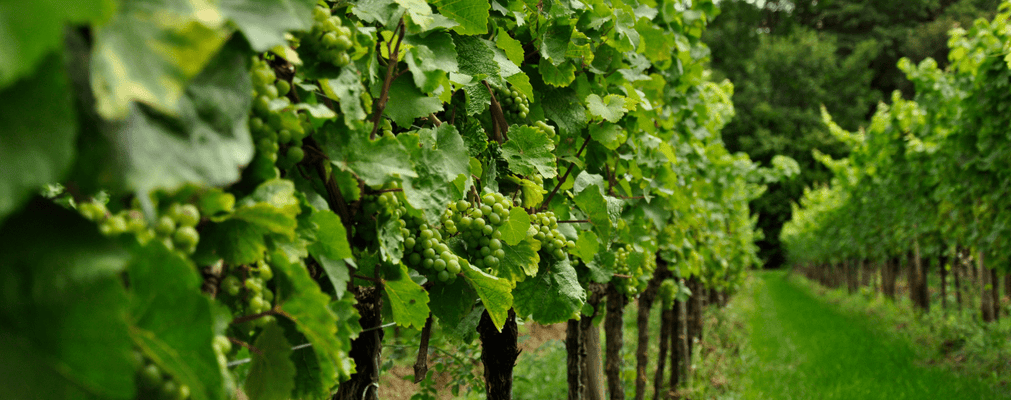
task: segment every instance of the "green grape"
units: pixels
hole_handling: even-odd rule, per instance
[[[172,235],[176,228],[176,223],[171,217],[167,216],[161,216],[158,220],[154,228],[155,232],[160,236],[165,237]]]
[[[104,220],[108,212],[105,205],[97,202],[92,201],[79,204],[78,207],[78,212],[85,218],[92,221],[99,221]]]
[[[222,280],[221,285],[225,292],[232,296],[237,296],[242,288],[242,284],[239,279],[239,278],[233,275],[228,275]]]
[[[138,382],[141,387],[151,389],[159,387],[163,381],[162,371],[154,364],[148,364],[141,369],[138,374]]]
[[[174,233],[173,238],[174,245],[186,253],[192,253],[196,248],[199,239],[199,235],[195,228],[191,226],[185,226],[180,228]]]
[[[170,209],[169,214],[179,226],[186,227],[194,227],[200,222],[200,213],[196,206],[189,204],[174,204]]]

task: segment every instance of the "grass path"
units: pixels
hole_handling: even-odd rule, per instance
[[[750,368],[743,380],[745,399],[992,399],[1003,398],[976,379],[957,376],[941,369],[921,365],[907,342],[889,336],[862,320],[841,314],[834,306],[813,297],[787,281],[785,273],[777,272],[757,273],[752,306],[748,317],[751,345],[755,359],[749,361]]]

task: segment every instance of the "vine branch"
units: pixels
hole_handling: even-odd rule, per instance
[[[552,191],[539,208],[539,211],[543,211],[547,206],[557,192],[567,179],[575,165],[574,163],[570,163],[570,164],[562,178],[558,180],[558,182]],[[591,138],[588,133],[585,138],[584,142],[577,152],[576,151],[575,157],[578,158],[587,146]]]
[[[401,19],[395,29],[397,37],[396,45],[392,46],[392,41],[387,41],[387,47],[389,58],[386,75],[378,102],[376,102],[374,113],[372,120],[373,126],[370,135],[370,140],[375,140],[379,127],[379,122],[386,107],[389,99],[389,92],[392,82],[400,74],[395,72],[400,48],[405,35],[405,28],[403,19]]]

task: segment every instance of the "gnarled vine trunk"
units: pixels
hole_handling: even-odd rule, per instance
[[[647,373],[649,338],[649,317],[652,306],[656,298],[658,289],[660,285],[671,273],[664,262],[657,256],[657,266],[645,289],[639,297],[638,301],[637,326],[636,369],[635,394],[635,400],[644,400],[647,381]]]
[[[657,367],[654,376],[654,399],[660,400],[663,394],[664,373],[668,350],[674,351],[671,347],[674,325],[674,310],[671,308],[665,308],[661,314],[660,330],[658,346],[659,348],[657,363]],[[672,364],[672,369],[677,369],[676,364]]]
[[[606,345],[605,364],[605,373],[607,377],[609,400],[621,400],[625,398],[620,375],[622,362],[620,351],[623,345],[623,320],[624,308],[627,302],[627,298],[623,293],[619,292],[613,282],[607,285],[607,300],[604,324]]]
[[[582,331],[579,320],[571,319],[567,321],[566,334],[567,368],[568,400],[581,400],[584,383],[582,377],[582,360],[583,355],[582,342]]]
[[[352,374],[349,380],[341,383],[336,394],[331,399],[336,400],[378,400],[378,383],[380,370],[381,344],[384,333],[383,329],[374,329],[382,324],[382,295],[380,290],[375,287],[363,287],[355,286],[352,290],[357,301],[355,307],[360,315],[359,323],[363,329],[373,329],[367,332],[362,332],[359,337],[351,341],[351,348],[349,355],[354,359],[356,366],[356,373]]]
[[[481,357],[484,368],[484,373],[486,384],[487,400],[512,400],[513,367],[519,354],[517,343],[518,329],[514,310],[510,309],[505,323],[501,331],[497,330],[488,313],[484,312],[477,328],[482,344],[482,352]]]
[[[948,271],[946,267],[947,265],[947,257],[941,254],[938,258],[940,281],[940,290],[941,304],[942,310],[947,310],[947,281]]]

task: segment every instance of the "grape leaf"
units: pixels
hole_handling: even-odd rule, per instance
[[[412,74],[415,84],[422,92],[431,93],[441,86],[447,78],[448,74],[458,72],[458,65],[456,47],[450,34],[445,32],[433,32],[423,37],[408,35],[405,39],[405,43],[412,46],[406,53],[404,60]]]
[[[532,238],[526,238],[515,245],[510,245],[504,242],[502,245],[505,255],[500,261],[499,265],[496,269],[496,276],[515,282],[521,282],[528,276],[533,276],[537,274],[540,258],[538,254],[540,247],[540,243]]]
[[[351,4],[352,8],[352,13],[367,22],[384,24],[391,20],[394,14],[398,12],[399,8],[394,0],[361,0]]]
[[[347,236],[347,232],[341,221],[339,216],[328,210],[317,210],[311,215],[311,222],[317,225],[316,240],[309,248],[310,252],[328,257],[332,259],[338,259],[351,258],[353,256]]]
[[[508,31],[501,28],[496,36],[496,46],[504,51],[510,61],[512,61],[517,66],[522,65],[525,53],[520,42],[509,35]]]
[[[466,181],[470,171],[469,158],[465,144],[454,126],[449,124],[443,124],[437,128],[428,128],[420,130],[417,135],[400,135],[409,151],[416,169],[416,177],[405,178],[403,187],[405,197],[412,207],[424,212],[427,218],[432,221],[437,220],[448,203],[462,199],[466,193],[467,188]]]
[[[354,128],[358,122],[365,120],[368,115],[361,103],[360,97],[365,90],[361,79],[353,68],[342,68],[339,76],[335,79],[320,79],[320,85],[324,92],[327,96],[338,100],[341,111],[345,123],[348,128]]]
[[[527,238],[527,231],[530,227],[530,216],[526,211],[519,207],[515,207],[510,210],[509,216],[504,223],[500,226],[499,230],[502,234],[502,241],[506,244],[512,246],[518,245],[522,241]]]
[[[276,302],[311,344],[317,357],[320,369],[320,386],[316,392],[325,393],[339,381],[348,379],[354,371],[353,361],[348,354],[350,350],[350,340],[356,337],[361,330],[357,322],[358,315],[343,309],[346,315],[339,319],[337,314],[330,307],[330,298],[321,291],[304,266],[299,263],[289,263],[282,254],[271,254],[271,264],[277,273],[279,279],[277,292],[279,298]]]
[[[587,122],[586,109],[573,89],[569,88],[554,88],[547,87],[538,89],[542,95],[541,103],[546,117],[557,124],[560,129],[561,134],[567,136],[577,136],[585,127]]]
[[[533,320],[542,324],[552,324],[579,317],[580,311],[586,299],[586,292],[579,283],[575,270],[567,259],[541,266],[537,276],[518,283],[514,292],[515,299],[514,306],[518,316],[532,316]]]
[[[279,44],[286,44],[284,34],[288,31],[309,30],[313,8],[316,2],[312,0],[220,0],[221,13],[233,22],[245,36],[253,50],[257,52],[263,52]]]
[[[184,110],[181,103],[187,83],[203,69],[228,39],[230,29],[225,26],[220,10],[191,3],[174,3],[170,5],[159,0],[138,0],[121,3],[117,13],[110,22],[95,30],[91,80],[100,114],[107,119],[125,119],[131,112],[130,101],[142,102],[167,115],[181,115]]]
[[[598,250],[598,237],[591,231],[580,231],[578,239],[576,241],[576,247],[573,253],[587,263],[591,262]]]
[[[612,221],[609,212],[609,206],[601,192],[593,187],[587,187],[573,198],[574,203],[585,213],[594,227],[600,240],[609,242],[611,238]]]
[[[246,379],[244,390],[250,400],[285,400],[290,398],[295,385],[296,367],[290,357],[292,353],[291,345],[285,337],[284,330],[275,323],[265,326],[253,346],[260,350],[260,353],[253,353],[249,374]]]
[[[610,123],[604,123],[603,125],[593,124],[589,125],[590,136],[596,141],[600,143],[610,150],[615,150],[620,146],[625,143],[627,136],[624,130],[618,125]]]
[[[425,290],[411,279],[407,267],[401,263],[398,268],[401,270],[400,279],[386,281],[384,294],[392,309],[394,320],[401,327],[413,327],[418,330],[423,329],[429,314],[429,296]]]
[[[555,143],[543,132],[536,128],[525,125],[513,124],[509,129],[508,133],[509,139],[501,148],[502,155],[508,163],[511,170],[519,175],[530,176],[539,175],[545,178],[552,178],[557,175],[557,171],[553,152]]]
[[[458,324],[466,315],[473,308],[477,295],[463,279],[456,279],[451,283],[447,283],[436,285],[429,289],[429,306],[433,315],[440,319],[440,324],[453,326]]]
[[[418,30],[423,31],[427,30],[434,21],[430,5],[425,0],[395,0],[397,4],[403,7],[406,11],[407,19],[404,20],[409,23],[408,25],[414,31],[416,26]]]
[[[5,360],[0,363],[0,381],[6,398],[85,398],[89,395],[115,399],[130,399],[134,397],[134,365],[126,318],[127,298],[119,274],[128,262],[128,256],[122,248],[100,235],[94,224],[46,200],[38,199],[7,220],[0,229],[0,285],[3,289],[0,298],[0,352]]]
[[[0,136],[0,157],[6,166],[0,169],[0,223],[11,212],[22,206],[27,199],[46,183],[60,181],[73,160],[75,151],[76,121],[66,76],[60,57],[54,54],[42,61],[35,74],[19,81],[0,93],[0,121],[6,132]]]
[[[415,119],[421,117],[443,110],[443,105],[438,97],[430,96],[426,95],[414,85],[411,78],[405,77],[394,80],[390,87],[389,94],[389,98],[395,101],[385,108],[384,113],[392,119],[398,126],[411,126]]]
[[[330,122],[323,126],[314,136],[320,136],[322,141],[321,145],[333,164],[340,169],[353,172],[369,186],[379,186],[394,180],[397,173],[402,177],[417,177],[405,148],[394,137],[381,137],[374,141],[369,140],[367,133],[354,131]]]
[[[625,100],[622,96],[611,94],[603,98],[596,94],[591,94],[586,97],[587,107],[591,115],[598,117],[613,123],[618,121],[625,113]]]
[[[547,29],[541,38],[540,51],[541,55],[549,60],[555,67],[565,61],[565,55],[568,49],[573,30],[572,25],[563,25],[558,22],[563,22],[556,19]]]
[[[210,300],[199,291],[202,281],[195,266],[179,254],[164,247],[160,242],[153,241],[137,251],[135,260],[129,267],[130,313],[133,323],[130,332],[135,344],[155,363],[180,383],[190,387],[192,399],[218,399],[224,396],[221,372],[217,357],[212,348],[214,319]]]
[[[476,0],[435,0],[431,3],[437,7],[439,13],[450,18],[460,24],[453,30],[462,35],[476,35],[486,33],[489,15],[490,5],[488,1]]]
[[[239,179],[241,169],[247,165],[255,152],[248,128],[248,115],[250,110],[252,85],[248,67],[249,58],[245,53],[245,44],[238,40],[232,42],[211,61],[206,69],[191,82],[182,98],[175,102],[176,116],[169,116],[146,105],[130,103],[127,120],[102,123],[95,129],[84,129],[80,142],[85,144],[73,170],[75,182],[84,182],[92,186],[89,190],[108,189],[146,192],[156,188],[174,188],[186,183],[220,186],[231,184]]]
[[[544,83],[557,87],[564,87],[570,85],[575,79],[576,66],[568,61],[556,66],[549,60],[542,58],[538,65],[538,70]]]
[[[508,310],[512,307],[513,301],[513,297],[511,291],[514,285],[511,281],[495,277],[484,272],[471,265],[468,265],[463,268],[464,277],[473,290],[477,293],[490,316],[495,326],[500,332],[508,316]]]
[[[296,239],[295,230],[297,226],[296,216],[301,212],[298,199],[294,197],[294,184],[288,180],[277,179],[263,183],[251,194],[239,202],[239,206],[228,219],[216,224],[210,224],[204,228],[194,259],[202,263],[211,263],[220,258],[231,264],[245,264],[253,262],[261,258],[267,249],[266,243],[267,237],[271,234],[286,238],[289,242]]]
[[[400,263],[404,253],[403,244],[404,240],[398,218],[390,216],[383,216],[376,221],[377,225],[377,238],[380,246],[380,254],[383,260],[389,263],[394,264]]]
[[[58,0],[40,0],[27,2],[6,2],[0,6],[0,25],[3,29],[4,40],[0,43],[0,89],[23,77],[30,75],[41,77],[39,69],[48,69],[44,64],[45,57],[62,47],[66,23],[100,22],[113,14],[116,8],[116,2],[112,0],[90,0],[70,2]],[[22,99],[31,93],[21,91],[18,97]],[[3,99],[12,99],[5,95]]]

